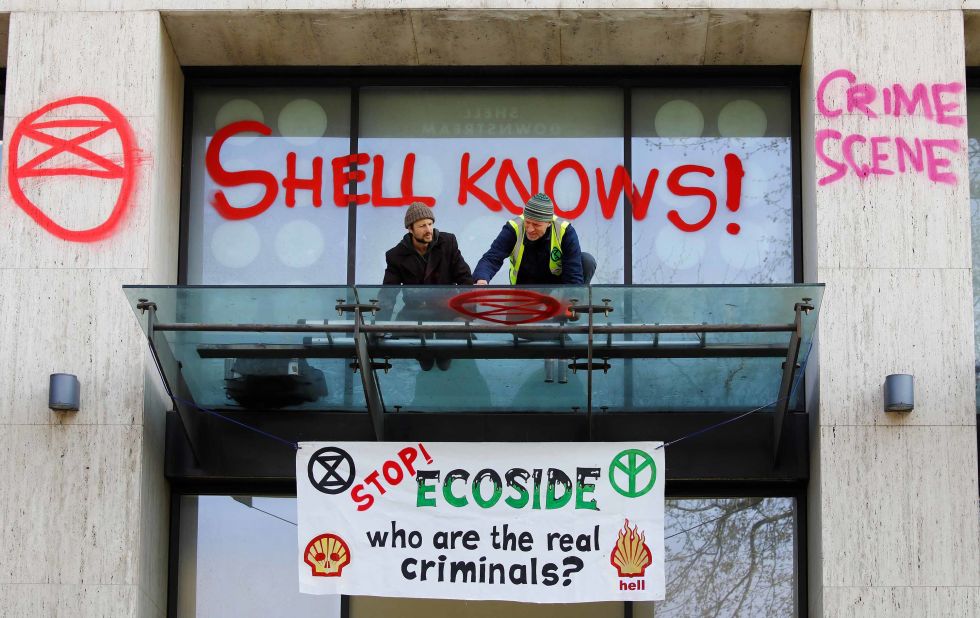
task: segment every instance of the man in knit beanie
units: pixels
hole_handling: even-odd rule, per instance
[[[461,254],[456,237],[452,234],[434,228],[435,218],[432,209],[421,202],[415,202],[409,206],[405,213],[404,224],[407,232],[399,243],[385,253],[386,267],[383,279],[384,286],[406,285],[410,286],[427,285],[471,285],[473,281],[470,268]],[[403,295],[404,307],[397,319],[413,321],[431,318],[431,309],[427,307],[429,295],[406,289]],[[379,319],[386,319],[390,316],[397,296],[397,290],[383,290],[379,297],[381,308]],[[448,368],[450,359],[423,357],[419,360],[424,370],[431,369],[434,362],[442,369]]]
[[[522,215],[505,223],[501,231],[476,266],[473,275],[477,285],[486,285],[499,270],[506,258],[510,260],[510,284],[518,285],[584,284],[582,254],[577,234],[569,222],[558,219],[554,214],[554,205],[550,197],[543,193],[537,193],[526,202]]]
[[[441,232],[434,227],[435,217],[432,210],[422,202],[413,202],[405,212],[404,225],[407,231],[399,243],[386,252],[386,268],[383,280],[383,285],[468,285],[472,283],[471,271],[462,256],[455,236],[449,233]]]

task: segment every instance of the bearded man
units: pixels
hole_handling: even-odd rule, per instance
[[[473,280],[470,268],[461,254],[456,237],[452,233],[442,232],[434,227],[435,219],[432,209],[420,202],[414,202],[406,211],[404,223],[408,231],[397,245],[386,252],[386,268],[383,280],[384,286],[455,285],[471,285]],[[398,320],[419,321],[431,320],[445,310],[444,306],[429,307],[428,301],[431,296],[420,290],[406,289],[403,298],[404,308],[399,312]],[[419,362],[423,370],[428,371],[435,365],[444,370],[450,369],[451,359],[420,352]],[[381,310],[378,315],[379,319],[389,319],[396,301],[394,287],[380,292]]]
[[[435,218],[431,209],[421,202],[415,202],[407,209],[404,221],[407,232],[398,244],[386,252],[386,267],[382,285],[471,285],[473,280],[470,268],[462,256],[455,235],[446,232],[442,232],[434,227]]]

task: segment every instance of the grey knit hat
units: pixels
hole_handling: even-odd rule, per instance
[[[554,205],[551,199],[545,193],[537,193],[529,199],[525,206],[523,214],[526,219],[542,222],[551,222],[554,215]]]
[[[418,201],[411,204],[406,211],[404,220],[405,228],[411,228],[414,223],[425,218],[432,219],[435,223],[435,218],[431,209],[423,203]]]

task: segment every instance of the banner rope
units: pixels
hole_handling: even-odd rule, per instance
[[[194,402],[173,396],[174,400],[218,418],[252,431],[276,441],[288,446],[295,450],[299,449],[298,443],[290,441],[260,429],[224,415],[214,410],[199,405]]]
[[[247,504],[238,500],[234,501],[250,509],[255,510],[266,515],[291,525],[293,526],[297,526],[297,523],[284,518],[270,512],[254,506],[254,505]]]
[[[734,417],[696,431],[671,441],[663,443],[654,450],[659,450],[685,440],[708,432],[734,422],[759,411],[769,408],[778,404],[785,400],[791,401],[795,395],[798,387],[802,381],[802,377],[805,371],[813,345],[813,341],[811,340],[804,358],[789,394],[785,397],[763,405],[743,413]]]

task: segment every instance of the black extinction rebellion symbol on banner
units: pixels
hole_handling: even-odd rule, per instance
[[[326,447],[318,450],[311,457],[308,464],[308,474],[311,484],[320,492],[333,495],[343,493],[352,485],[355,474],[355,467],[352,457],[344,450],[334,447]]]

